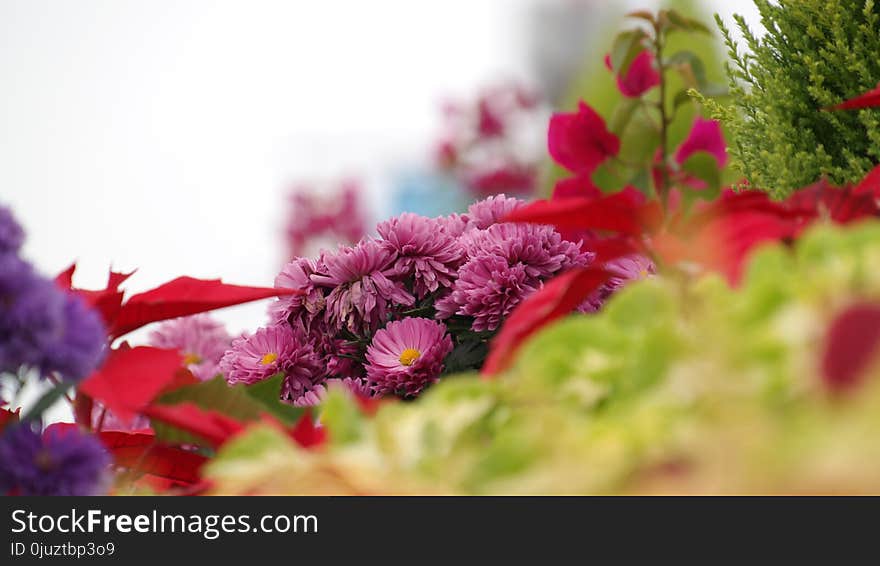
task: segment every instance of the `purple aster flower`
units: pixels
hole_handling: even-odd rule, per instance
[[[542,283],[538,278],[530,276],[525,265],[518,263],[512,266],[501,256],[485,255],[471,260],[461,269],[458,281],[450,294],[435,303],[438,318],[443,319],[456,315],[473,317],[472,330],[479,332],[496,330],[515,307],[526,297],[540,288]]]
[[[62,322],[56,330],[56,339],[46,346],[42,363],[40,365],[44,375],[54,371],[67,380],[77,381],[86,377],[96,370],[103,361],[107,347],[107,332],[100,315],[77,296],[59,289],[59,293],[65,295],[65,302]]]
[[[55,425],[48,428],[42,435],[25,424],[6,428],[0,440],[0,493],[30,496],[34,495],[85,496],[98,494],[104,489],[111,458],[97,438],[80,432],[72,427]]]
[[[394,252],[385,248],[376,240],[364,240],[353,247],[340,247],[335,254],[325,256],[324,263],[326,274],[312,274],[311,279],[316,285],[333,288],[326,300],[325,319],[331,328],[338,330],[345,328],[356,334],[363,332],[371,333],[387,320],[392,308],[397,305],[410,306],[414,304],[414,297],[406,291],[402,282],[394,280],[395,276],[392,265],[396,257]]]
[[[323,358],[303,333],[296,331],[289,325],[285,323],[259,329],[255,334],[234,340],[231,348],[223,357],[220,364],[220,369],[230,384],[253,384],[283,372],[285,376],[281,391],[281,399],[298,406],[315,404],[323,390],[322,384],[326,376]]]
[[[498,194],[473,204],[469,207],[467,215],[471,226],[481,230],[499,222],[505,216],[517,208],[525,204],[524,201],[514,198],[505,196],[504,194]]]
[[[447,234],[438,220],[425,217],[410,213],[405,213],[378,225],[377,229],[382,238],[384,247],[397,254],[394,270],[399,276],[413,279],[413,289],[417,298],[422,298],[442,287],[449,288],[455,280],[458,268],[464,260],[464,253],[456,238]]]
[[[452,340],[446,333],[445,325],[436,321],[422,318],[407,318],[402,320],[390,322],[387,326],[376,333],[367,351],[367,377],[375,393],[379,395],[394,394],[406,397],[415,396],[427,386],[437,381],[444,368],[443,361],[453,348]]]
[[[178,350],[184,357],[184,364],[197,378],[203,381],[212,379],[220,373],[219,364],[226,351],[230,348],[232,340],[224,325],[208,314],[199,314],[180,318],[161,323],[150,335],[149,340],[150,345],[161,348]]]
[[[597,312],[614,293],[630,282],[641,280],[653,276],[656,272],[656,268],[653,262],[645,256],[635,254],[626,256],[607,262],[604,268],[612,274],[611,278],[598,289],[577,309],[581,312]]]
[[[270,318],[273,323],[279,323],[285,321],[298,324],[307,330],[311,328],[313,322],[321,313],[325,305],[325,298],[324,289],[315,285],[310,277],[324,269],[323,256],[316,261],[306,258],[297,258],[287,264],[275,280],[275,287],[301,290],[305,294],[282,297],[270,305]]]
[[[66,302],[64,293],[52,282],[37,275],[29,264],[12,254],[0,254],[0,371],[15,372],[22,366],[42,367],[46,351],[56,340],[64,323]]]
[[[0,254],[11,253],[17,253],[20,249],[24,240],[24,232],[8,208],[0,206]]]

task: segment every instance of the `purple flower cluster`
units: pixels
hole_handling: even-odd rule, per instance
[[[81,298],[60,288],[52,281],[39,275],[29,264],[18,255],[23,239],[23,231],[7,209],[0,207],[0,372],[17,372],[22,366],[36,369],[44,376],[53,374],[67,380],[76,381],[91,373],[101,362],[106,349],[106,331],[99,315],[85,304]]]
[[[83,433],[70,426],[54,425],[46,429],[42,434],[27,424],[7,427],[0,438],[0,494],[8,494],[30,496],[86,496],[99,494],[105,487],[111,459],[101,443],[95,436]]]
[[[466,213],[431,219],[406,212],[377,226],[378,238],[365,238],[355,245],[322,252],[316,259],[297,258],[286,266],[276,280],[276,286],[297,289],[302,293],[280,299],[270,307],[270,326],[235,341],[219,366],[230,383],[253,383],[283,373],[282,398],[298,406],[319,403],[329,380],[339,381],[358,395],[413,397],[440,377],[451,353],[469,340],[486,340],[473,332],[494,332],[521,301],[540,288],[547,279],[567,269],[591,263],[593,254],[582,251],[579,243],[567,241],[551,227],[502,222],[505,216],[524,203],[500,194],[472,205]]]

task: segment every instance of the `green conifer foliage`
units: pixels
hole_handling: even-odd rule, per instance
[[[755,0],[767,32],[762,38],[750,30],[742,17],[736,16],[734,21],[744,34],[745,47],[737,44],[720,18],[715,16],[732,58],[728,68],[734,105],[727,109],[714,104],[714,111],[727,125],[732,136],[730,151],[735,164],[753,187],[764,189],[779,199],[825,175],[835,184],[859,181],[880,159],[880,109],[868,109],[857,111],[820,111],[824,108],[874,88],[880,81],[880,4],[872,0]]]

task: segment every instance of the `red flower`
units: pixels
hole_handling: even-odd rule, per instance
[[[603,118],[585,103],[579,101],[579,110],[574,113],[558,113],[553,115],[550,121],[548,136],[548,150],[555,161],[573,173],[580,175],[589,175],[600,165],[609,158],[617,155],[620,149],[620,139],[609,131]]]
[[[634,58],[626,72],[625,76],[617,75],[616,80],[619,91],[626,97],[635,98],[639,97],[651,89],[659,85],[661,81],[661,76],[655,65],[655,56],[648,50],[643,50]],[[607,68],[613,71],[610,56],[606,54],[605,63]]]
[[[828,330],[822,362],[822,376],[827,386],[835,391],[856,385],[875,358],[880,340],[880,306],[873,304],[857,304],[848,308],[833,321]]]

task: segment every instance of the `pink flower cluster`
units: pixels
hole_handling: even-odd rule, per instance
[[[358,196],[362,192],[360,187],[355,181],[344,181],[337,187],[329,187],[329,194],[322,195],[314,188],[307,185],[300,185],[292,189],[289,198],[289,210],[287,219],[286,234],[290,259],[309,254],[316,245],[328,241],[354,243],[366,234],[366,215]]]
[[[458,346],[471,351],[491,337],[515,306],[555,275],[570,268],[588,265],[593,259],[593,253],[582,251],[580,243],[566,240],[553,227],[502,222],[503,218],[524,202],[500,195],[473,204],[466,213],[431,219],[406,212],[377,226],[378,238],[365,238],[356,244],[322,252],[314,259],[298,258],[287,264],[276,280],[276,286],[297,289],[302,293],[280,299],[270,307],[270,325],[235,341],[219,365],[228,382],[251,384],[283,373],[282,399],[298,406],[318,403],[331,380],[337,380],[359,395],[412,397],[439,379]]]
[[[445,108],[444,130],[436,147],[436,160],[440,168],[453,174],[472,193],[485,196],[503,192],[529,195],[535,188],[539,163],[543,156],[542,147],[528,142],[539,138],[538,132],[543,129],[546,120],[536,96],[519,85],[513,84],[500,84],[486,90],[471,103],[448,103]]]

